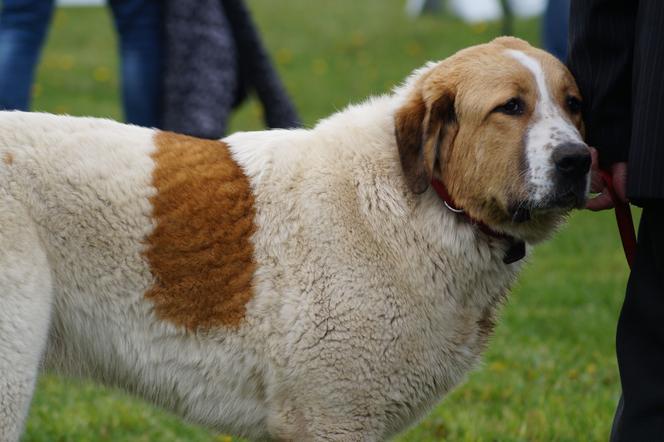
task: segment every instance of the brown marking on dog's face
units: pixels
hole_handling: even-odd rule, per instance
[[[13,164],[14,160],[14,156],[9,152],[5,152],[4,156],[3,157],[3,161],[6,165],[10,166]]]
[[[506,54],[508,49],[521,51],[541,61],[555,99],[564,107],[568,94],[579,95],[575,82],[565,67],[551,56],[521,40],[513,38],[499,38],[488,44],[472,47],[461,51],[436,65],[419,79],[412,94],[395,116],[396,137],[406,181],[413,192],[420,193],[426,190],[432,175],[443,181],[455,202],[474,218],[494,226],[512,223],[514,215],[514,204],[531,198],[532,189],[527,178],[529,165],[526,156],[525,145],[537,102],[540,98],[533,74],[516,60]],[[517,117],[496,110],[517,97],[523,104],[521,113]],[[547,219],[535,221],[530,225],[538,224],[538,228],[548,229],[558,222],[556,217],[547,214]],[[580,114],[569,114],[568,119],[582,131]]]
[[[152,180],[157,192],[151,199],[155,229],[147,240],[146,256],[156,283],[145,295],[153,303],[158,317],[193,331],[218,326],[237,327],[245,316],[246,305],[253,295],[252,282],[255,266],[251,237],[255,230],[254,219],[254,199],[248,178],[231,156],[227,145],[222,142],[199,139],[167,132],[158,132],[155,137],[156,150],[153,156],[155,164]]]
[[[415,94],[402,108],[397,111],[395,118],[395,132],[402,168],[409,187],[416,193],[422,193],[428,188],[437,162],[437,156],[443,146],[450,146],[457,129],[455,122],[454,101],[451,90],[428,102],[422,94]]]

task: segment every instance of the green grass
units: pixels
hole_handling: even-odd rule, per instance
[[[615,325],[627,276],[627,272],[611,214],[575,213],[567,227],[551,241],[539,247],[512,294],[481,366],[416,427],[402,435],[400,441],[606,441],[619,386],[613,346]],[[250,0],[250,4],[270,50],[307,126],[320,118],[366,96],[385,92],[426,60],[443,58],[461,47],[488,41],[499,34],[498,24],[470,27],[444,15],[413,20],[404,17],[401,0],[378,0],[313,2],[309,0]],[[232,440],[183,423],[179,419],[123,394],[83,382],[43,376],[36,391],[24,441],[199,441]],[[118,100],[117,61],[113,29],[106,9],[63,9],[57,13],[35,87],[34,110],[122,118]],[[233,131],[262,128],[260,107],[252,100],[233,117]],[[538,44],[538,21],[530,20],[516,23],[516,34]]]

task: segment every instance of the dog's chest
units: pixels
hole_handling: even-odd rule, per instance
[[[436,403],[459,382],[476,365],[492,334],[496,316],[514,278],[514,269],[503,270],[500,265],[472,266],[459,261],[443,263],[439,262],[431,266],[422,265],[412,272],[411,285],[411,292],[406,294],[402,308],[404,313],[401,338],[395,342],[394,357],[392,363],[394,370],[386,376],[387,395],[390,399],[387,406],[388,413],[395,416],[394,431],[398,431],[418,417]]]

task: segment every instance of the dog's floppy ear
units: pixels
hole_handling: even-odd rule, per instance
[[[444,137],[450,135],[447,126],[455,121],[454,106],[454,98],[451,92],[447,92],[428,106],[423,97],[419,91],[395,113],[395,132],[398,149],[403,172],[409,187],[414,193],[419,194],[423,192],[428,188]]]

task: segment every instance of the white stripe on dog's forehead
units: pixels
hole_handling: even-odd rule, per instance
[[[535,111],[540,119],[558,119],[556,135],[560,138],[561,136],[569,140],[573,139],[580,140],[580,134],[577,129],[563,113],[561,109],[557,106],[550,93],[547,83],[544,70],[540,62],[535,58],[517,50],[506,50],[507,54],[518,61],[532,73],[537,86],[539,98],[537,102]]]
[[[516,50],[507,50],[507,53],[518,61],[529,70],[530,70],[534,77],[538,88],[540,99],[545,105],[550,105],[551,98],[548,89],[543,69],[538,61],[532,57],[528,56],[524,52]]]
[[[515,50],[507,50],[506,54],[515,59],[532,73],[538,90],[538,98],[534,111],[533,120],[529,126],[526,138],[526,155],[528,166],[528,173],[530,182],[533,187],[533,199],[537,201],[544,199],[553,186],[552,175],[553,164],[551,156],[556,146],[568,142],[581,142],[581,137],[579,131],[564,114],[561,109],[553,100],[546,82],[545,73],[539,61],[521,51]]]

